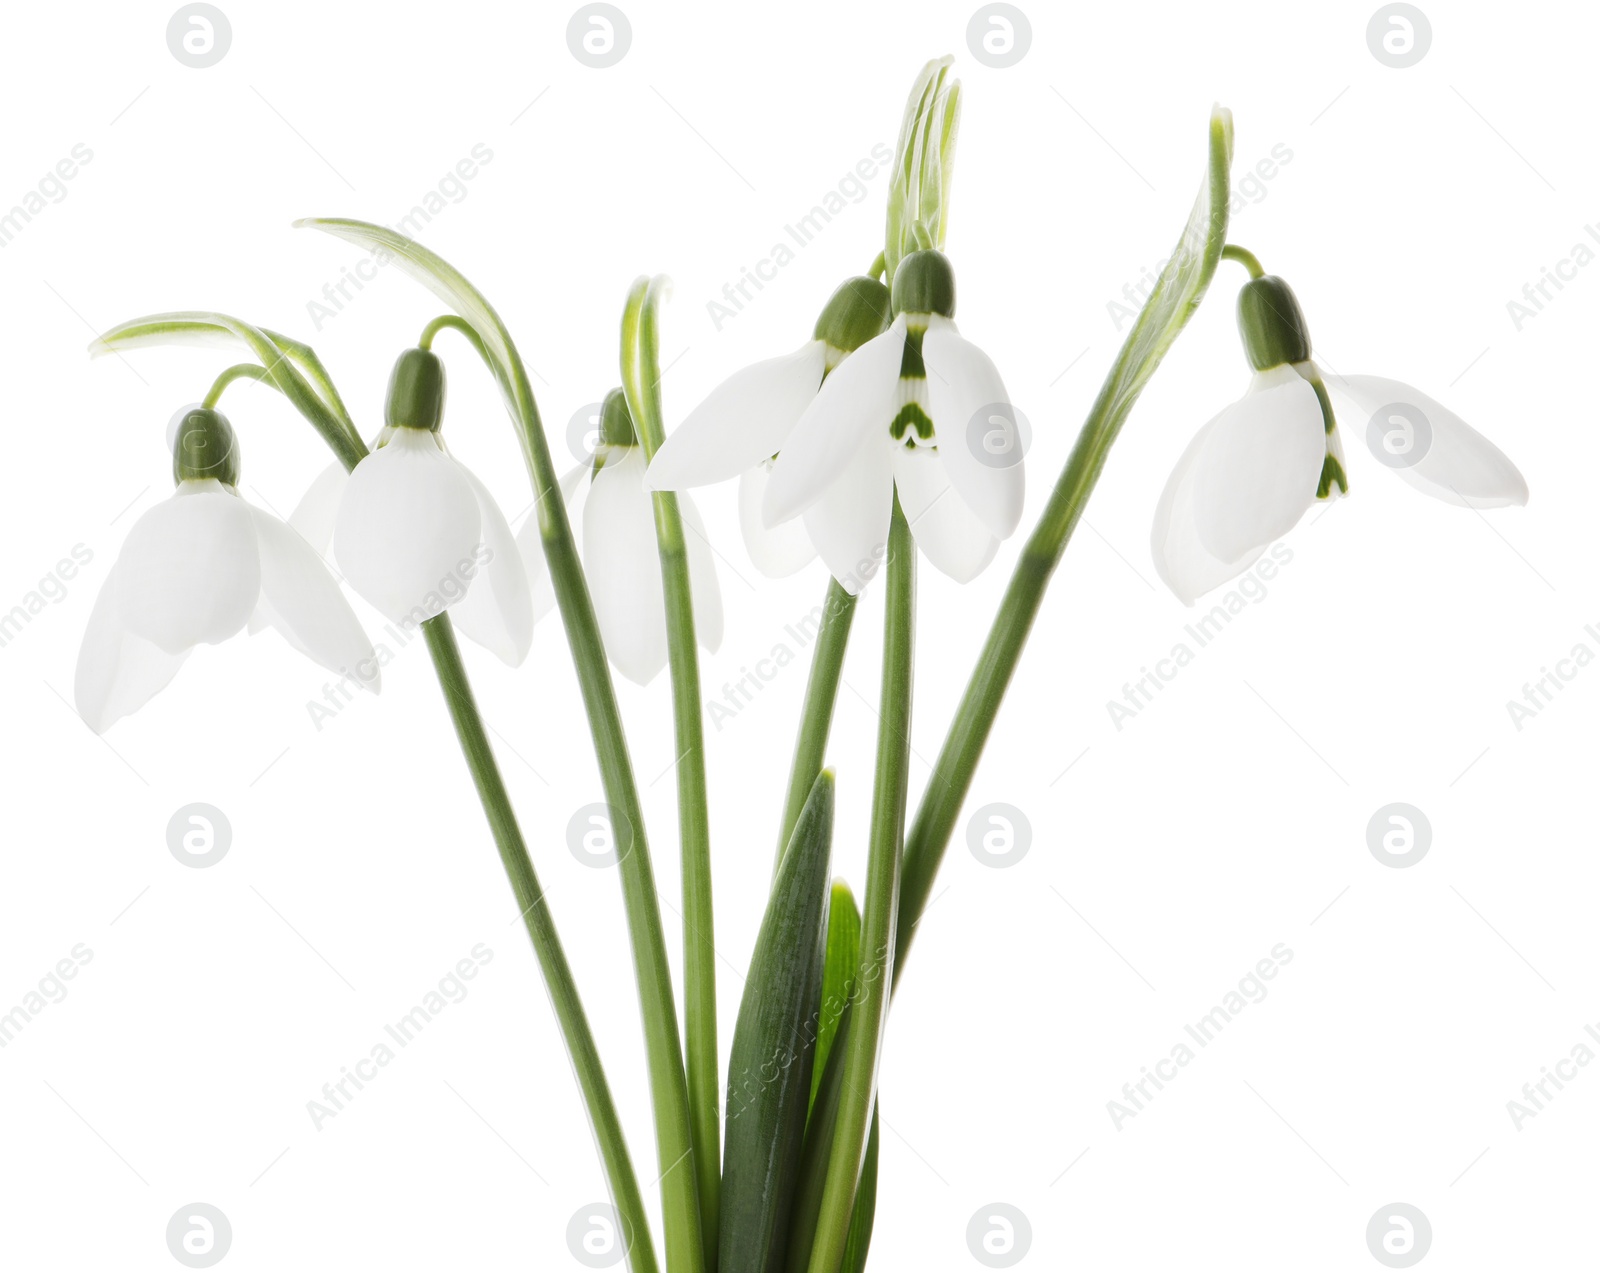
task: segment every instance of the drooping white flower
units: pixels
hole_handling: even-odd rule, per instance
[[[180,413],[174,433],[176,490],[172,497],[144,513],[134,525],[96,601],[87,626],[76,669],[75,696],[80,716],[98,734],[142,706],[171,681],[196,644],[217,644],[246,628],[276,627],[292,646],[323,666],[375,692],[380,687],[379,661],[346,599],[312,547],[292,527],[244,500],[237,491],[238,459],[232,428],[219,411],[196,406]]]
[[[1021,440],[1003,383],[990,358],[960,335],[954,323],[954,275],[944,254],[929,249],[911,253],[900,263],[894,283],[892,324],[840,363],[788,434],[773,467],[762,504],[763,524],[773,527],[802,516],[810,539],[838,582],[851,593],[858,593],[884,560],[895,491],[916,541],[937,569],[963,583],[979,574],[1020,521],[1024,492]]]
[[[639,685],[650,683],[666,665],[669,657],[665,597],[652,493],[646,482],[647,467],[622,390],[613,389],[603,403],[600,439],[593,462],[583,470],[590,478],[581,495],[581,552],[592,601],[608,656],[619,672]],[[698,644],[712,654],[720,648],[723,632],[723,609],[713,556],[701,516],[688,494],[679,493],[678,502],[688,559],[692,609]]]
[[[648,466],[647,486],[657,490],[680,490],[739,477],[740,528],[752,561],[768,577],[781,578],[800,570],[817,555],[803,523],[798,519],[768,528],[761,515],[772,466],[795,424],[816,397],[825,378],[859,347],[882,333],[890,318],[890,290],[873,278],[854,277],[837,288],[816,322],[813,338],[793,353],[744,367],[717,387],[674,429]]]
[[[512,666],[519,666],[531,645],[534,616],[528,578],[514,537],[503,513],[483,483],[448,452],[440,435],[445,389],[443,364],[429,351],[411,348],[400,356],[390,381],[385,426],[373,450],[347,474],[336,464],[317,478],[290,519],[323,552],[331,540],[334,559],[353,588],[391,621],[413,627],[449,609],[456,627]]]
[[[1433,399],[1399,382],[1376,377],[1325,377],[1312,358],[1304,317],[1290,288],[1273,275],[1250,281],[1240,293],[1240,330],[1255,373],[1245,395],[1213,418],[1197,433],[1173,470],[1157,506],[1152,533],[1153,558],[1163,580],[1185,604],[1236,577],[1319,501],[1339,498],[1349,490],[1345,461],[1328,387],[1355,404],[1368,430],[1368,443],[1381,462],[1419,490],[1457,506],[1480,509],[1526,504],[1528,492],[1521,473],[1498,448]]]

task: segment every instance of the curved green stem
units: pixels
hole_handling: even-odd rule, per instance
[[[1201,302],[1225,249],[1232,147],[1231,115],[1219,108],[1212,115],[1207,176],[1184,233],[1111,368],[1070,453],[1041,518],[1024,547],[940,753],[907,836],[894,965],[897,981],[988,737],[1050,581],[1105,464],[1111,448],[1146,383]]]
[[[849,1236],[856,1193],[865,1155],[876,1090],[882,1039],[892,985],[909,758],[915,611],[916,550],[896,496],[892,514],[888,550],[882,684],[866,888],[863,898],[861,943],[840,1102],[808,1273],[837,1273]]]
[[[867,271],[867,276],[874,279],[879,279],[884,275],[886,268],[886,254],[880,251]]]
[[[545,980],[595,1130],[598,1146],[629,1247],[630,1264],[636,1273],[656,1273],[656,1259],[643,1202],[603,1068],[578,992],[514,813],[465,672],[447,611],[421,625],[459,740]]]
[[[265,367],[255,363],[241,363],[228,368],[218,375],[202,402],[203,407],[215,408],[227,387],[235,381],[241,379],[249,379],[266,384],[275,389],[279,387]]]
[[[394,230],[354,219],[324,218],[299,222],[368,248],[378,248],[454,307],[476,332],[516,428],[536,498],[540,536],[583,698],[607,802],[630,843],[618,866],[646,1045],[665,1215],[667,1260],[674,1273],[698,1273],[704,1261],[693,1165],[683,1165],[692,1153],[683,1052],[646,830],[607,657],[527,371],[508,329],[491,304],[462,274],[437,254]]]
[[[555,928],[542,896],[472,698],[447,619],[427,624],[430,649],[465,752],[544,975],[586,1105],[614,1203],[629,1233],[629,1263],[635,1273],[656,1273],[658,1264],[637,1181],[600,1058]],[[269,383],[282,390],[345,465],[352,469],[368,452],[324,368],[309,347],[225,315],[207,312],[154,315],[117,326],[98,338],[90,348],[95,354],[144,344],[210,342],[220,335],[239,341],[262,359]],[[314,376],[318,389],[313,389],[302,373]]]
[[[774,879],[796,824],[824,760],[857,598],[830,577],[815,645],[796,741],[774,865]]]
[[[1234,244],[1226,244],[1222,250],[1221,259],[1237,262],[1245,267],[1252,279],[1262,278],[1265,272],[1257,257],[1246,249]]]
[[[655,491],[652,496],[664,592],[676,739],[684,952],[684,1025],[688,1112],[694,1154],[705,1269],[711,1273],[717,1268],[720,1198],[720,1088],[716,1006],[716,963],[708,805],[700,678],[685,523],[674,491]],[[629,408],[647,463],[666,439],[659,386],[659,310],[667,280],[638,279],[629,294],[622,325],[622,379]]]

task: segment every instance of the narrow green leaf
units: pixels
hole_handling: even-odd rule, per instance
[[[853,1211],[851,1224],[840,1273],[861,1273],[865,1266],[870,1245],[875,1214],[879,1153],[879,1111],[875,1103],[869,1138]]]
[[[853,994],[847,989],[845,1006],[826,1062],[822,1067],[808,1123],[789,1226],[787,1269],[792,1273],[803,1273],[808,1268],[814,1243],[816,1226],[822,1207],[848,1053],[847,1046],[850,1035]]]
[[[818,777],[794,832],[760,929],[733,1036],[728,1085],[718,1261],[721,1273],[782,1273],[789,1214],[802,1150],[815,1040],[813,1024],[821,992],[825,946],[825,915],[834,805],[833,774],[825,769]]]
[[[1111,448],[1142,390],[1206,294],[1226,243],[1233,136],[1232,113],[1217,105],[1210,118],[1207,172],[1185,228],[1106,378],[1036,526],[1022,550],[1006,592],[905,839],[894,966],[896,986],[991,729],[1049,583],[1103,469]]]
[[[210,311],[180,311],[146,316],[120,324],[99,335],[88,347],[92,358],[155,345],[193,345],[248,349],[261,363],[271,382],[300,410],[349,468],[365,453],[365,447],[343,403],[312,347],[269,329],[256,327],[232,316]]]
[[[833,883],[829,911],[824,969],[810,1099],[813,1106],[835,1038],[848,1007],[849,986],[858,965],[861,924],[859,912],[848,884],[840,878]]]

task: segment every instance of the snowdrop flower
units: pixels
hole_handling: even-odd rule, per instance
[[[647,466],[622,389],[609,392],[602,407],[601,431],[582,508],[581,547],[584,567],[603,640],[612,664],[627,678],[641,685],[649,683],[666,665],[669,653],[664,591],[651,490],[646,481]],[[714,654],[720,646],[723,633],[722,603],[709,542],[699,512],[686,494],[678,499],[685,535],[695,628],[700,646]]]
[[[740,477],[739,506],[741,528],[749,556],[760,571],[770,578],[786,577],[807,565],[817,553],[799,519],[769,528],[760,515],[773,463],[798,420],[814,400],[825,378],[856,350],[884,331],[890,320],[890,290],[875,279],[858,276],[843,282],[826,304],[815,325],[813,338],[793,353],[747,366],[722,383],[673,430],[648,467],[647,485],[654,490],[678,490]]]
[[[81,717],[98,734],[141,707],[170,682],[196,645],[220,643],[245,628],[276,627],[291,645],[321,665],[377,692],[381,678],[374,650],[338,586],[312,547],[286,523],[243,500],[237,490],[239,462],[233,429],[219,411],[197,406],[179,413],[173,427],[175,493],[136,521],[94,605],[77,662],[74,694]]]
[[[446,388],[443,362],[429,350],[413,348],[401,354],[391,375],[386,403],[386,424],[372,451],[347,474],[337,463],[317,478],[290,519],[323,552],[331,539],[334,559],[353,588],[392,622],[413,627],[449,609],[459,630],[513,667],[521,664],[532,643],[533,609],[527,573],[506,518],[483,483],[448,452],[440,435]]]
[[[1186,605],[1236,576],[1297,523],[1312,504],[1346,495],[1349,481],[1327,384],[1313,359],[1304,316],[1292,291],[1282,279],[1269,275],[1253,278],[1239,293],[1239,327],[1254,374],[1245,395],[1200,429],[1176,465],[1158,504],[1151,537],[1155,563],[1163,580]],[[1368,432],[1373,453],[1413,487],[1446,502],[1477,509],[1526,504],[1528,493],[1522,474],[1498,448],[1435,400],[1401,383],[1375,376],[1330,377],[1329,384],[1370,422]]]
[[[922,551],[940,571],[963,583],[981,573],[1021,519],[1024,490],[1022,455],[1014,417],[1001,377],[987,355],[960,336],[954,323],[955,279],[948,259],[935,249],[911,252],[897,268],[892,291],[893,320],[886,331],[866,342],[832,372],[783,442],[762,502],[762,523],[774,528],[800,515],[812,542],[840,585],[857,594],[883,563],[895,494]]]

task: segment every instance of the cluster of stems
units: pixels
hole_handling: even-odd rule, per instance
[[[445,330],[462,335],[496,379],[517,435],[535,496],[539,534],[575,669],[620,853],[618,869],[646,1048],[654,1121],[666,1267],[671,1273],[714,1273],[718,1249],[720,1082],[707,784],[698,661],[684,524],[674,493],[653,494],[666,611],[676,740],[684,963],[684,1021],[680,1031],[649,841],[611,673],[551,454],[525,367],[504,323],[483,295],[440,257],[392,231],[354,220],[303,222],[390,256],[449,301],[455,311],[430,322],[419,340],[424,349]],[[808,1273],[837,1273],[844,1253],[876,1103],[879,1066],[890,1002],[974,773],[1050,581],[1133,402],[1201,298],[1224,249],[1232,127],[1223,111],[1213,116],[1209,173],[1190,225],[1118,356],[1018,561],[917,811],[907,827],[917,551],[896,499],[888,543],[878,731],[856,995],[844,1055],[844,1078]],[[547,987],[589,1116],[634,1273],[654,1273],[660,1267],[636,1174],[589,1023],[495,757],[447,613],[423,625],[440,686]],[[287,337],[216,313],[182,313],[136,320],[105,334],[104,346],[228,336],[257,359],[222,371],[205,400],[210,407],[235,380],[253,380],[282,392],[350,469],[368,449],[314,350]],[[944,241],[960,85],[945,82],[948,59],[929,64],[911,93],[890,199],[886,247],[872,271],[888,273],[907,251]],[[780,855],[823,766],[856,600],[830,580],[806,689],[779,829]],[[647,460],[665,441],[659,367],[659,315],[665,280],[640,278],[629,293],[621,330],[623,389]]]

